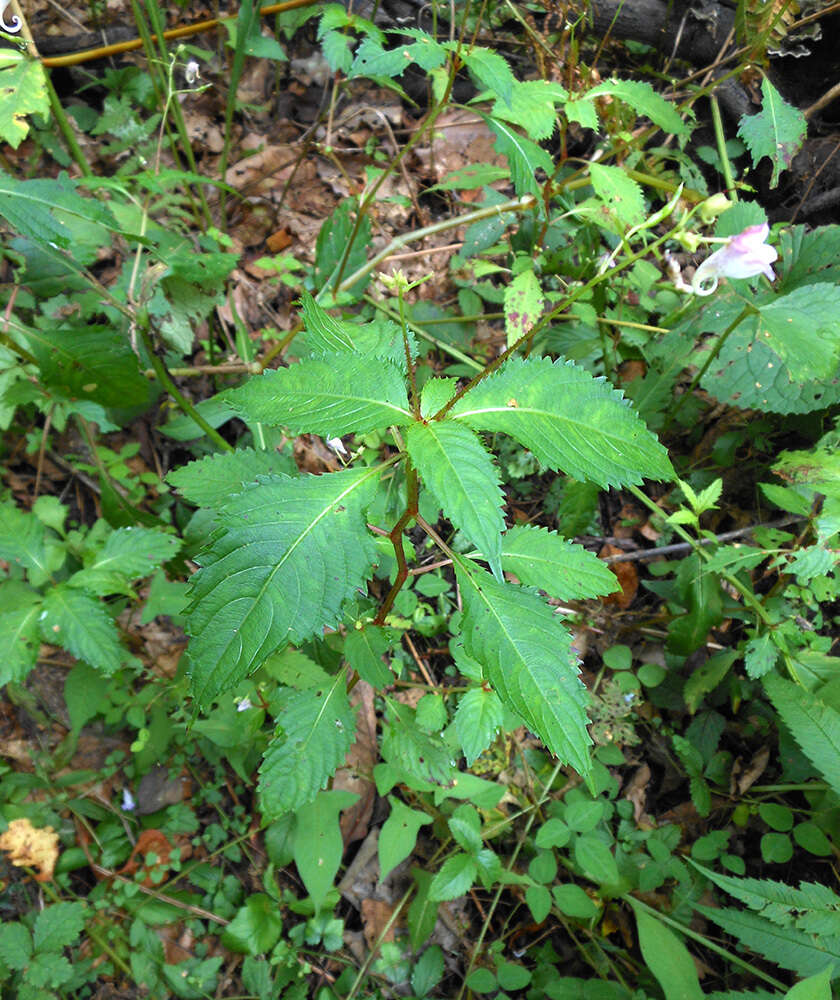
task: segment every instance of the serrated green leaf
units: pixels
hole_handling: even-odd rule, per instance
[[[496,137],[495,144],[496,150],[507,158],[510,169],[511,178],[517,195],[528,193],[538,195],[541,188],[535,177],[536,170],[541,169],[550,176],[553,171],[553,164],[549,154],[535,143],[519,134],[507,123],[490,117],[478,112]]]
[[[411,775],[424,781],[445,787],[451,786],[454,772],[451,749],[438,737],[434,737],[420,729],[415,720],[415,713],[411,708],[386,697],[386,716],[388,724],[385,729],[382,744],[382,754],[385,760],[405,770]]]
[[[278,941],[282,928],[282,921],[277,909],[276,901],[263,892],[250,896],[224,929],[221,939],[222,946],[241,954],[258,955],[270,951]]]
[[[757,114],[741,116],[737,132],[749,150],[754,168],[765,157],[770,158],[772,165],[771,188],[777,186],[781,171],[789,168],[802,143],[807,130],[807,123],[801,111],[787,104],[765,75],[762,80],[762,108]]]
[[[642,81],[612,79],[598,84],[583,96],[590,101],[599,96],[608,96],[617,97],[635,111],[639,117],[647,117],[664,131],[670,134],[687,135],[691,133],[691,126],[685,122],[674,106],[655,91],[649,83]]]
[[[804,226],[786,227],[780,234],[782,271],[776,291],[788,293],[804,285],[819,283],[836,284],[840,279],[840,226],[828,225],[807,232]]]
[[[191,502],[201,507],[216,508],[224,505],[233,494],[242,492],[246,484],[255,484],[260,476],[272,474],[290,474],[290,460],[273,450],[261,451],[245,448],[233,452],[212,454],[169,473],[166,478],[169,483]]]
[[[519,273],[506,288],[504,298],[505,327],[507,338],[507,345],[509,348],[531,330],[542,314],[544,306],[544,298],[540,284],[532,268]]]
[[[406,372],[406,358],[403,333],[400,327],[389,320],[377,319],[361,324],[338,319],[326,312],[308,293],[303,293],[301,301],[301,308],[304,316],[305,330],[304,338],[309,349],[317,356],[332,355],[339,353],[353,354],[366,358],[373,363],[373,359],[389,362],[402,372]],[[413,335],[408,332],[409,347],[413,357],[416,353],[416,345]]]
[[[763,680],[764,686],[778,714],[807,757],[836,793],[840,794],[840,713],[822,702],[819,698],[802,687],[774,674],[768,674]]]
[[[85,905],[80,902],[59,902],[47,907],[39,913],[34,925],[33,938],[35,951],[59,951],[73,944],[84,929]]]
[[[25,116],[33,114],[47,116],[50,110],[45,71],[40,61],[14,49],[4,49],[0,55],[0,138],[16,149],[27,136],[29,129]]]
[[[501,701],[496,693],[483,687],[476,687],[469,690],[462,695],[455,714],[455,727],[468,767],[490,746],[503,722],[504,711]]]
[[[395,675],[383,661],[383,656],[394,648],[395,640],[391,630],[383,627],[374,626],[370,624],[361,629],[356,628],[348,632],[344,647],[344,655],[351,667],[366,682],[377,688],[385,687],[393,681]]]
[[[542,463],[552,469],[559,469],[579,480],[590,480],[603,486],[641,483],[642,477],[671,480],[673,472],[665,450],[625,401],[620,393],[602,379],[597,379],[571,362],[511,358],[499,372],[482,381],[460,399],[449,413],[449,417],[463,421],[475,429],[508,433],[531,451]]]
[[[65,584],[60,584],[47,591],[39,620],[42,637],[46,642],[60,646],[106,675],[112,674],[120,668],[125,655],[113,621],[99,601]]]
[[[644,220],[645,214],[644,196],[641,187],[619,167],[593,162],[589,164],[590,179],[597,196],[615,215],[622,225],[629,228],[638,224]]]
[[[481,87],[489,90],[500,98],[506,105],[510,106],[513,91],[516,81],[507,60],[499,53],[483,47],[459,48],[460,56],[470,73]]]
[[[355,343],[354,339],[355,325],[333,318],[326,310],[322,308],[308,292],[303,292],[301,298],[301,309],[308,340],[313,349],[317,349],[324,353],[333,353],[339,351],[351,352],[355,350]]]
[[[314,798],[344,761],[355,736],[355,710],[350,706],[346,689],[346,672],[341,670],[328,686],[284,692],[277,720],[278,728],[266,752],[260,771],[259,789],[261,808],[267,818],[275,819],[287,812],[293,811]]]
[[[769,303],[760,307],[756,336],[781,358],[794,380],[804,382],[835,376],[840,356],[840,323],[837,318],[840,307],[840,288],[822,283],[798,288],[787,295],[776,297]]]
[[[486,676],[504,703],[514,710],[560,760],[573,766],[582,775],[587,775],[591,767],[588,750],[591,741],[586,728],[587,692],[579,678],[576,660],[571,648],[571,636],[551,609],[531,592],[498,582],[478,567],[459,560],[455,567],[463,602],[461,633],[467,654],[483,665]]]
[[[130,581],[148,576],[161,565],[174,557],[180,547],[180,541],[175,537],[149,528],[137,527],[123,527],[111,533],[100,550],[85,560],[85,567],[71,576],[67,585],[87,591],[98,596],[113,594],[131,594]]]
[[[824,971],[827,966],[832,966],[832,979],[840,968],[840,937],[815,937],[791,927],[780,927],[760,915],[728,908],[719,908],[696,905],[697,909],[728,933],[734,936],[741,944],[783,968],[791,970],[804,977]]]
[[[290,641],[296,643],[321,633],[324,626],[336,626],[341,604],[366,582],[376,550],[367,531],[363,513],[372,498],[380,469],[371,468],[293,479],[281,476],[263,477],[258,485],[233,498],[218,513],[219,530],[211,537],[210,548],[198,558],[203,567],[192,577],[188,626],[192,639],[189,649],[192,689],[198,704],[207,706],[214,697],[238,683],[272,652]]]
[[[429,890],[429,899],[435,902],[447,901],[455,899],[466,894],[474,883],[478,872],[475,860],[469,855],[462,853],[458,853],[446,860],[432,880]]]
[[[749,640],[745,646],[744,655],[745,670],[750,678],[757,679],[764,676],[772,670],[778,658],[779,650],[773,642],[770,633],[765,633]]]
[[[547,529],[529,525],[515,525],[506,532],[502,540],[502,568],[515,576],[524,585],[540,589],[563,601],[600,596],[621,589],[613,572],[595,554]]]
[[[340,812],[354,804],[360,796],[343,790],[321,791],[314,801],[298,809],[294,850],[294,860],[317,914],[331,888],[340,863],[344,847],[339,821]]]
[[[406,435],[406,446],[411,459],[427,488],[433,493],[445,515],[456,527],[462,530],[488,561],[496,577],[501,579],[501,533],[505,528],[501,510],[503,503],[499,474],[490,457],[476,435],[466,427],[447,421],[426,424],[415,422],[410,426]]]
[[[704,995],[700,986],[696,966],[688,950],[680,938],[662,923],[632,900],[639,936],[639,943],[645,962],[658,981],[667,1000],[702,1000]]]
[[[40,636],[38,623],[41,609],[41,595],[19,581],[5,581],[0,584],[0,649],[0,686],[13,682],[21,682],[36,664],[40,641]]]
[[[20,971],[24,970],[30,962],[32,954],[32,940],[28,929],[18,921],[4,921],[3,935],[0,935],[0,960],[13,970]]]
[[[45,582],[56,567],[49,551],[47,531],[42,523],[33,515],[20,510],[12,503],[8,501],[0,504],[0,558],[28,570],[30,581],[37,586]]]
[[[556,105],[568,99],[568,93],[559,83],[546,80],[514,81],[509,102],[499,99],[493,105],[493,116],[513,122],[523,128],[529,136],[538,141],[548,139],[554,132],[557,122],[557,114]]]
[[[247,419],[275,426],[286,426],[292,434],[313,433],[328,437],[339,437],[350,432],[363,433],[395,424],[404,425],[412,421],[403,375],[385,360],[373,365],[369,359],[351,357],[343,353],[321,358],[310,358],[250,380],[229,394],[229,400]]]
[[[413,852],[420,827],[432,823],[432,818],[422,811],[412,809],[393,796],[387,796],[392,810],[381,829],[378,844],[378,857],[380,870],[379,883],[383,882],[390,872]]]

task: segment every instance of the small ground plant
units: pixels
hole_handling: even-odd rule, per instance
[[[95,73],[75,98],[60,94],[29,45],[2,49],[0,134],[11,148],[1,167],[0,443],[6,468],[0,514],[0,680],[8,693],[0,769],[0,849],[9,862],[0,958],[0,991],[24,999],[104,996],[107,989],[158,998],[548,997],[829,999],[840,971],[840,900],[828,877],[840,840],[840,697],[837,680],[840,348],[839,227],[774,224],[747,179],[777,188],[805,137],[806,120],[757,69],[757,110],[730,130],[713,114],[714,148],[697,139],[711,86],[626,71],[570,17],[514,4],[436,4],[412,25],[335,4],[292,3],[262,12],[249,0],[230,18],[218,53],[168,40],[158,4],[130,5],[144,60]],[[321,108],[297,144],[271,131],[282,87],[302,97],[317,78]],[[779,29],[760,14],[741,12],[740,39],[756,64]],[[307,223],[298,203],[319,206],[311,240],[291,236],[280,220]]]

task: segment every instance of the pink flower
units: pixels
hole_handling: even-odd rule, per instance
[[[716,291],[720,277],[741,279],[763,274],[772,282],[776,277],[771,265],[778,257],[777,251],[765,242],[769,234],[769,225],[765,223],[749,227],[739,234],[729,239],[725,245],[713,253],[697,268],[692,281],[692,290],[699,295],[709,295]]]

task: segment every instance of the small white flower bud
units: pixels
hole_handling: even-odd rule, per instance
[[[200,78],[200,68],[199,63],[195,60],[190,60],[186,65],[184,72],[185,80],[188,85],[194,85]]]

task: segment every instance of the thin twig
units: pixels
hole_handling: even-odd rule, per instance
[[[656,548],[618,554],[604,558],[603,561],[609,564],[618,562],[637,561],[664,556],[684,553],[694,548],[696,544],[704,546],[725,542],[746,536],[756,530],[781,528],[807,519],[801,516],[789,516],[775,521],[734,530],[716,535],[712,538],[699,538],[696,543],[682,542]]]

